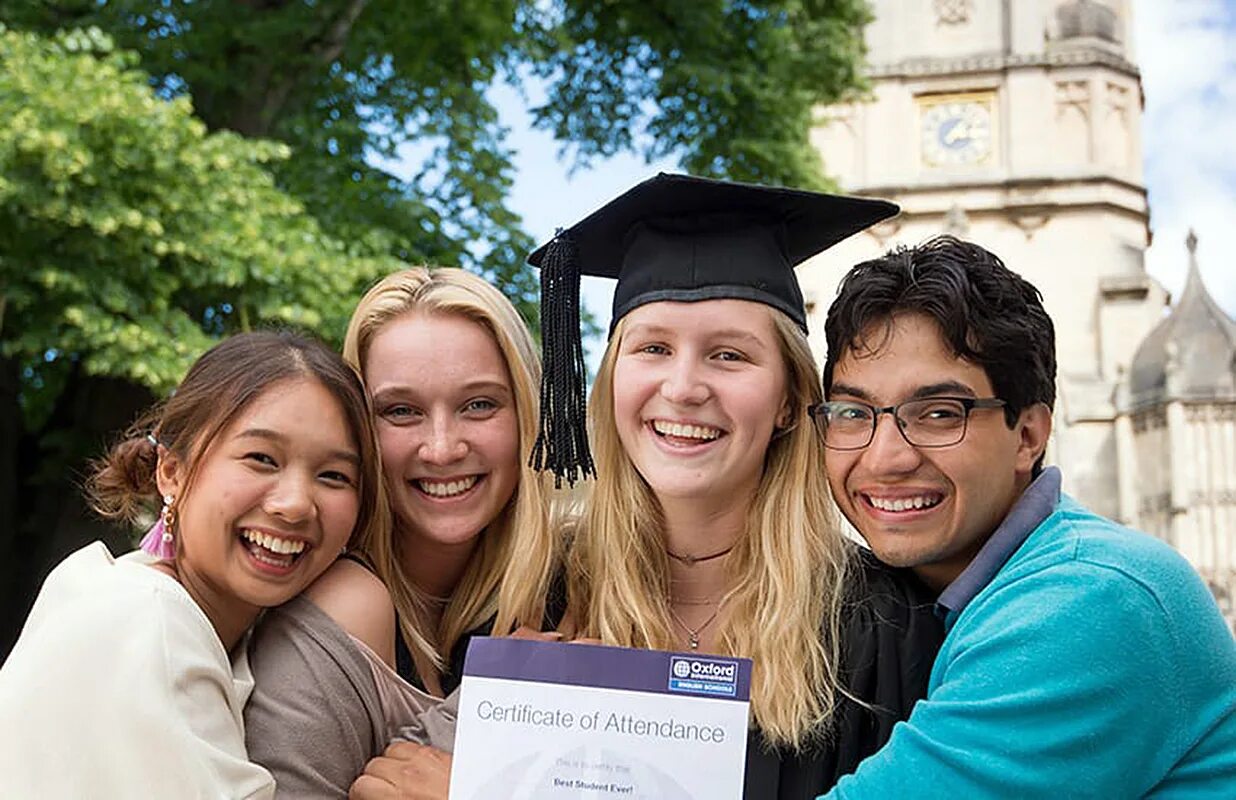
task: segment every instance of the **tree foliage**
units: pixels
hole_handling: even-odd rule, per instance
[[[818,155],[808,141],[812,109],[860,89],[861,31],[870,14],[862,0],[270,0],[9,0],[0,15],[16,25],[46,32],[72,26],[97,26],[137,53],[161,97],[192,96],[197,115],[212,129],[277,140],[290,145],[296,156],[271,166],[281,186],[299,198],[327,232],[349,243],[355,252],[392,254],[407,261],[465,265],[487,274],[506,290],[531,322],[536,322],[536,282],[522,261],[533,244],[506,203],[513,176],[512,155],[488,91],[499,79],[546,89],[546,100],[533,110],[537,126],[553,132],[579,165],[628,149],[652,159],[673,158],[692,173],[810,187],[826,186]],[[409,155],[416,168],[400,178],[381,167]]]
[[[601,2],[566,0],[551,5],[531,35],[542,57],[529,60],[533,73],[550,82],[549,100],[534,110],[538,125],[553,130],[558,139],[573,144],[582,160],[635,149],[650,159],[676,158],[691,174],[811,188],[829,188],[818,153],[808,140],[814,108],[856,95],[863,90],[861,29],[872,18],[863,0],[800,0],[764,2],[737,0],[644,0],[640,2]]]
[[[71,32],[53,40],[14,31],[0,32],[0,169],[0,353],[18,362],[26,385],[25,404],[36,428],[68,370],[79,364],[85,373],[125,378],[160,393],[172,389],[191,361],[221,332],[277,323],[330,332],[341,332],[356,296],[375,278],[398,265],[393,259],[357,255],[326,233],[296,198],[278,188],[267,167],[289,157],[287,145],[247,140],[232,132],[208,133],[184,97],[167,102],[153,94],[134,54],[115,51],[106,34],[92,30]]]
[[[48,32],[67,26],[97,26],[114,37],[119,46],[137,52],[160,97],[191,96],[198,116],[212,131],[226,130],[281,141],[293,148],[294,157],[271,166],[281,186],[299,198],[327,232],[347,243],[354,253],[390,254],[408,262],[467,266],[491,276],[534,324],[537,317],[537,283],[523,261],[534,244],[505,203],[512,181],[511,153],[502,142],[504,131],[485,93],[513,54],[518,37],[513,25],[515,3],[504,0],[318,0],[107,0],[64,0],[55,4],[14,0],[2,11],[13,25]],[[399,177],[381,166],[410,155],[417,166],[412,174]]]

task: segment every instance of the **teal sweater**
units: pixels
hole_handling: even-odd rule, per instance
[[[934,665],[927,696],[893,732],[888,744],[822,798],[829,800],[904,798],[1236,798],[1236,645],[1209,592],[1187,561],[1164,543],[1093,514],[1066,496],[968,605],[946,619],[947,636]]]

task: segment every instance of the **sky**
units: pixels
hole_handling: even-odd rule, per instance
[[[1177,298],[1183,287],[1188,263],[1184,240],[1191,226],[1197,233],[1199,268],[1212,295],[1229,314],[1236,317],[1236,0],[1134,0],[1133,46],[1142,74],[1145,104],[1142,126],[1145,175],[1151,210],[1152,244],[1146,254],[1146,270]],[[550,134],[532,130],[524,99],[509,89],[497,89],[494,97],[510,130],[509,144],[518,152],[511,207],[523,217],[526,229],[542,242],[558,227],[569,225],[639,181],[660,171],[675,171],[676,165],[670,161],[648,165],[636,156],[622,155],[570,173],[570,158],[562,158]],[[613,282],[585,277],[584,301],[603,326],[608,323]],[[595,367],[597,343],[593,343],[591,361]]]
[[[1145,97],[1143,132],[1145,177],[1149,193],[1153,242],[1146,256],[1147,270],[1177,297],[1183,287],[1187,262],[1183,243],[1191,225],[1198,235],[1198,267],[1211,294],[1230,315],[1236,316],[1236,0],[1134,0],[1134,32]]]
[[[589,168],[572,170],[570,154],[561,155],[559,146],[548,132],[533,130],[525,99],[509,87],[498,87],[492,95],[510,132],[507,142],[517,153],[514,163],[517,170],[509,206],[523,217],[525,229],[540,243],[547,241],[559,227],[567,227],[637,183],[662,171],[681,171],[675,162],[667,160],[649,164],[639,157],[628,154],[590,163]],[[584,276],[581,281],[581,299],[604,330],[609,323],[614,281]],[[604,341],[584,342],[591,371],[595,374],[604,346]]]

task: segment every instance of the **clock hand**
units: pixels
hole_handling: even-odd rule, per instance
[[[970,126],[962,121],[958,121],[945,135],[944,139],[945,143],[951,145],[959,140],[973,138],[970,134]]]

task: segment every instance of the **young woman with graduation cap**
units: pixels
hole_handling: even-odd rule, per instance
[[[746,797],[812,798],[877,749],[924,691],[941,632],[927,592],[910,575],[877,564],[842,534],[827,490],[822,442],[808,417],[808,407],[822,400],[819,376],[807,344],[805,308],[793,266],[897,211],[894,205],[879,201],[660,174],[630,190],[558,236],[529,259],[541,268],[543,341],[542,428],[533,451],[534,464],[570,482],[595,475],[567,560],[572,634],[610,644],[752,657],[752,732],[747,752]],[[580,274],[617,278],[609,342],[590,397],[591,449],[585,416],[583,359],[579,336],[578,291]]]

